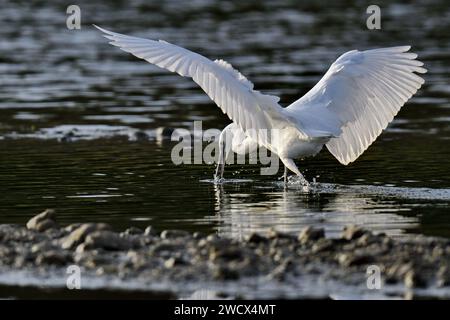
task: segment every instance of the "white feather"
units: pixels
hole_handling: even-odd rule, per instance
[[[320,81],[306,94],[287,108],[303,126],[305,131],[323,128],[329,131],[333,131],[337,137],[332,138],[326,145],[329,151],[343,164],[347,164],[357,159],[375,140],[393,119],[405,102],[414,95],[425,81],[415,73],[425,73],[426,69],[422,67],[423,63],[416,60],[417,55],[412,53],[405,53],[411,48],[408,46],[361,51],[349,51],[338,58],[332,65]],[[313,117],[315,121],[304,121]]]

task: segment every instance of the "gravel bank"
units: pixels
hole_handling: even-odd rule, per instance
[[[191,297],[199,292],[209,292],[207,296],[232,297],[254,298],[354,296],[363,297],[410,297],[418,294],[428,296],[450,296],[450,241],[445,239],[427,238],[422,237],[404,240],[393,239],[383,234],[375,234],[354,226],[345,227],[340,238],[328,239],[323,230],[308,227],[295,236],[273,231],[266,235],[253,234],[241,242],[230,239],[179,230],[156,231],[150,226],[144,230],[132,228],[119,232],[113,230],[109,225],[101,223],[90,223],[59,226],[54,210],[47,210],[28,221],[26,225],[0,225],[0,275],[0,282],[9,286],[22,285],[65,289],[68,266],[75,265],[80,268],[82,289],[104,289],[129,291],[170,292],[176,297]],[[370,290],[367,286],[367,269],[370,265],[380,269],[381,290]]]

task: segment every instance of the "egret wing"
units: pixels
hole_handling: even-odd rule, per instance
[[[425,81],[415,73],[426,73],[422,62],[416,60],[417,54],[407,52],[411,47],[402,46],[362,51],[353,50],[342,55],[334,62],[320,81],[306,94],[287,108],[288,112],[296,117],[305,131],[325,131],[332,132],[334,136],[326,145],[329,151],[343,164],[347,164],[355,160],[370,146],[393,119],[403,105],[413,96]]]
[[[191,77],[223,111],[232,120],[240,126],[244,132],[263,145],[267,144],[266,136],[259,133],[271,128],[275,119],[284,119],[283,110],[278,103],[279,97],[263,94],[253,89],[253,84],[228,63],[222,60],[212,61],[201,55],[161,40],[157,41],[128,36],[112,32],[96,26],[100,30],[105,33],[105,37],[111,40],[111,44],[121,49],[160,67],[187,77]]]

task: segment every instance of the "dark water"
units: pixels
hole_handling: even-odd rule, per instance
[[[450,6],[447,1],[429,1],[412,4],[390,4],[381,2],[382,30],[368,31],[365,25],[367,2],[343,2],[306,4],[289,1],[162,1],[127,0],[101,3],[96,1],[77,1],[82,13],[82,30],[67,30],[65,8],[59,1],[1,1],[0,18],[0,223],[23,223],[31,216],[48,207],[55,208],[62,223],[89,221],[109,222],[117,228],[153,225],[158,229],[173,228],[218,233],[225,236],[240,237],[252,231],[266,231],[270,228],[296,233],[305,225],[323,226],[331,237],[350,222],[395,235],[413,233],[450,237],[450,147],[450,35]],[[429,70],[424,87],[402,110],[387,130],[356,162],[347,167],[340,165],[325,149],[318,157],[297,163],[309,180],[316,178],[319,183],[309,194],[295,188],[284,192],[276,176],[260,176],[258,165],[228,166],[225,173],[228,179],[243,179],[217,186],[210,182],[214,169],[213,165],[174,165],[170,158],[173,142],[156,141],[155,130],[160,127],[191,128],[194,120],[203,120],[203,128],[223,128],[230,122],[193,82],[151,66],[109,45],[91,25],[93,23],[123,33],[152,38],[160,38],[199,52],[209,57],[226,59],[254,82],[258,90],[280,96],[282,105],[288,105],[309,90],[338,56],[347,50],[410,44]],[[137,132],[148,132],[149,139],[137,139]]]

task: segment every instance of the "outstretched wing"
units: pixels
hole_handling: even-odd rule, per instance
[[[270,129],[275,119],[284,118],[283,109],[278,105],[279,97],[263,94],[253,89],[253,84],[228,63],[222,60],[211,61],[203,56],[188,50],[161,40],[157,41],[128,36],[112,32],[99,27],[94,26],[105,33],[106,38],[110,39],[112,45],[117,46],[121,49],[160,67],[187,77],[191,77],[225,113],[249,135],[256,141],[263,145],[267,142],[264,135],[260,135],[261,129]]]
[[[410,46],[403,46],[362,51],[353,50],[342,55],[334,62],[324,76],[308,93],[288,107],[287,111],[301,122],[305,132],[321,130],[331,132],[336,136],[326,144],[329,151],[343,164],[347,164],[357,159],[375,140],[393,119],[400,109],[417,91],[425,81],[415,73],[426,73],[422,62],[415,60],[418,56],[413,53],[408,53]]]

